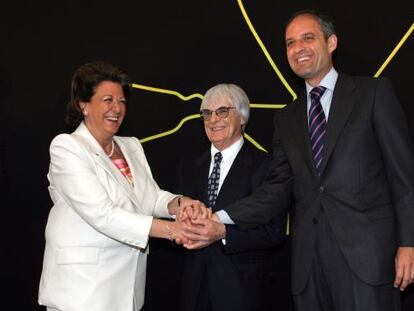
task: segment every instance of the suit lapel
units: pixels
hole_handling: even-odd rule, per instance
[[[340,74],[336,83],[332,100],[326,133],[324,154],[321,166],[321,175],[323,174],[341,131],[349,117],[356,103],[356,102],[352,97],[352,91],[354,90],[355,86],[352,79],[342,74]]]
[[[197,183],[196,187],[195,188],[199,192],[199,196],[203,202],[207,202],[207,189],[209,173],[211,159],[211,155],[210,150],[209,151],[203,154],[200,158],[196,160],[195,165],[196,163],[196,169],[194,173],[195,177],[193,181],[191,181]]]
[[[249,164],[248,158],[249,160],[249,149],[245,141],[242,147],[236,157],[220,189],[215,205],[214,210],[219,210],[222,202],[228,202],[230,198],[234,198],[235,190],[237,186],[241,180],[245,179],[245,175],[247,171],[244,167]]]
[[[127,195],[138,208],[140,206],[131,186],[121,172],[104,152],[100,145],[90,133],[86,126],[82,122],[77,129],[75,133],[80,140],[90,152],[92,157],[98,165],[104,169],[125,191]],[[127,150],[122,150],[122,144],[119,144],[119,140],[115,138],[116,143],[120,146],[122,151],[128,162],[129,166],[134,162],[127,158],[129,153]]]
[[[115,168],[119,174],[117,174],[117,179],[120,183],[126,191],[131,199],[136,205],[139,209],[142,205],[142,201],[144,198],[145,187],[147,176],[145,173],[146,171],[144,154],[140,154],[137,146],[133,146],[125,144],[122,140],[115,136],[114,139],[120,148],[123,155],[130,169],[133,179],[134,186],[132,187],[127,180],[119,170],[118,168]],[[138,198],[142,198],[139,201]],[[122,180],[118,180],[120,178]]]
[[[298,100],[290,104],[296,106],[292,108],[293,114],[292,112],[293,119],[289,120],[293,138],[297,141],[297,145],[299,149],[299,153],[303,156],[306,164],[315,179],[319,178],[315,168],[310,142],[307,111],[307,104],[306,91],[301,94],[303,95],[298,98]]]

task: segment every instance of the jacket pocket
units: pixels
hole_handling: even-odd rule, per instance
[[[392,207],[393,206],[388,204],[384,204],[371,209],[365,212],[368,220],[372,221],[394,217],[394,212]]]
[[[99,260],[100,254],[102,250],[101,248],[93,247],[66,247],[58,249],[57,258],[57,262],[59,265],[72,264],[98,264]]]

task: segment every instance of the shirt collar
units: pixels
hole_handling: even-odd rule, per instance
[[[239,140],[238,140],[229,147],[221,151],[216,148],[212,143],[211,148],[211,158],[214,159],[214,155],[218,152],[221,152],[223,157],[222,159],[225,163],[226,159],[230,159],[236,156],[242,147],[244,142],[244,139],[242,134]]]
[[[334,67],[332,67],[329,72],[325,75],[321,81],[320,80],[319,86],[323,86],[324,87],[332,92],[333,92],[338,76],[338,72],[336,71]],[[310,92],[314,87],[305,82],[306,86],[306,90],[308,97]]]

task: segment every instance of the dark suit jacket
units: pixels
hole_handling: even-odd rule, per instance
[[[306,110],[306,93],[275,115],[274,160],[267,184],[249,198],[226,208],[231,218],[242,227],[249,227],[262,223],[285,208],[288,201],[286,195],[281,203],[274,194],[288,193],[292,187],[294,208],[292,212],[292,281],[293,293],[299,293],[305,285],[309,274],[315,245],[317,216],[322,208],[350,267],[359,278],[373,286],[391,282],[394,277],[394,257],[398,246],[414,246],[414,152],[405,118],[398,101],[388,80],[363,77],[350,77],[340,73],[334,91],[325,139],[325,151],[322,164],[322,174],[318,176],[314,167],[309,140]]]
[[[233,225],[226,225],[226,245],[219,241],[203,249],[187,252],[182,285],[182,295],[180,311],[195,310],[198,300],[208,297],[216,310],[266,310],[266,305],[270,303],[269,259],[274,247],[279,245],[285,240],[286,222],[286,214],[275,219],[271,219],[269,223],[253,229],[243,230]],[[227,205],[248,195],[259,185],[263,182],[270,162],[270,156],[252,147],[249,143],[245,142],[234,161],[222,186],[216,201],[215,210],[223,208]],[[209,151],[196,160],[185,160],[179,174],[180,182],[177,190],[188,196],[205,201],[207,193],[207,183],[211,157]]]

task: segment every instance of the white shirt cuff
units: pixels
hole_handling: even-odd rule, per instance
[[[220,210],[216,212],[216,214],[220,220],[223,224],[230,224],[234,225],[235,224],[233,220],[230,217],[227,212],[223,210]]]

